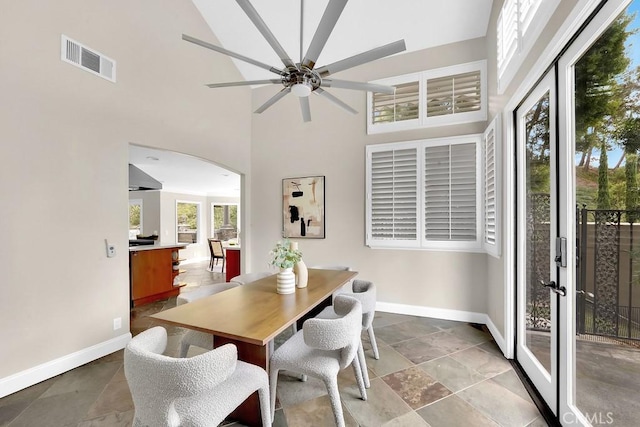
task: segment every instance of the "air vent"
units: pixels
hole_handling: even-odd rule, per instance
[[[115,61],[71,39],[62,34],[61,43],[61,59],[64,61],[79,67],[83,69],[113,82],[116,82],[116,65]]]

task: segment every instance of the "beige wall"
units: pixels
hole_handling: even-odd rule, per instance
[[[485,122],[472,124],[366,136],[366,121],[365,92],[334,89],[331,92],[360,112],[353,116],[318,96],[310,96],[312,123],[302,123],[298,100],[293,96],[287,96],[262,114],[252,116],[252,204],[261,208],[252,210],[253,243],[250,249],[253,260],[250,269],[264,269],[268,260],[268,252],[281,235],[282,221],[281,179],[288,177],[318,175],[326,175],[326,240],[300,239],[299,244],[307,265],[330,264],[348,265],[360,272],[359,277],[372,280],[378,285],[378,302],[384,302],[486,313],[485,254],[405,250],[391,250],[371,249],[365,246],[365,146],[369,144],[481,132],[485,129]],[[477,39],[381,60],[373,67],[361,67],[339,74],[336,78],[364,81],[484,59],[485,39]],[[279,89],[267,87],[254,90],[253,101],[254,110]]]
[[[239,73],[227,58],[181,41],[181,32],[209,40],[215,40],[190,1],[122,0],[105,2],[24,0],[19,2],[3,2],[0,18],[0,133],[0,199],[2,206],[0,265],[2,272],[0,290],[0,384],[8,377],[128,333],[129,301],[128,266],[128,143],[175,150],[211,160],[247,174],[250,166],[250,89],[219,90],[215,93],[203,87],[214,75],[221,81],[240,79]],[[61,33],[117,60],[117,83],[112,83],[59,60]],[[117,257],[107,259],[104,238],[117,247]],[[113,332],[113,318],[122,317],[123,328]]]

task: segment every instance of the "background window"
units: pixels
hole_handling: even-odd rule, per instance
[[[131,240],[136,239],[138,235],[142,234],[142,207],[143,201],[140,199],[135,199],[129,200],[129,239]]]
[[[190,244],[193,243],[198,243],[199,206],[199,203],[191,202],[176,202],[177,238],[177,242]]]
[[[234,240],[238,238],[238,204],[220,204],[212,203],[212,222],[213,220],[212,229],[212,237],[223,241]]]

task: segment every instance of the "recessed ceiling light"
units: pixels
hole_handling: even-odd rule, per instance
[[[160,159],[154,156],[147,156],[146,159],[154,161],[158,161]]]

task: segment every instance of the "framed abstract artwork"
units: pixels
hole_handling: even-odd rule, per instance
[[[282,180],[283,210],[283,237],[288,238],[314,238],[321,239],[325,238],[325,176],[312,176],[306,177],[286,178]]]

